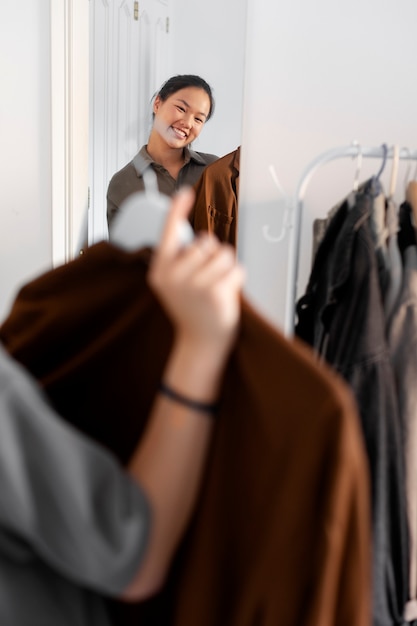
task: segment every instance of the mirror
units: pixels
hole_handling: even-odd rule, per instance
[[[209,83],[213,91],[215,102],[214,114],[191,147],[195,150],[222,156],[237,148],[241,141],[246,10],[246,3],[239,0],[213,0],[208,10],[201,1],[177,0],[143,0],[139,2],[120,0],[109,2],[90,0],[90,209],[89,238],[90,244],[108,235],[105,214],[107,186],[111,176],[128,163],[147,142],[152,122],[151,99],[168,77],[178,74],[197,74]]]
[[[103,90],[112,80],[115,87],[101,118],[96,116],[99,123],[123,112],[116,104],[117,81],[125,80],[128,73],[103,75],[95,88],[88,75],[89,14],[94,8],[101,9],[101,28],[109,28],[111,19],[120,31],[122,48],[117,51],[113,37],[101,42],[103,54],[117,56],[128,43],[127,18],[134,20],[135,0],[58,0],[22,0],[18,3],[6,3],[0,27],[0,39],[2,66],[2,140],[7,149],[2,152],[2,186],[3,208],[1,213],[0,246],[4,261],[0,266],[0,313],[5,316],[18,288],[38,274],[73,257],[80,244],[80,234],[88,203],[88,188],[90,184],[90,208],[96,197],[97,187],[89,169],[89,150],[92,128],[88,118],[89,99],[92,108],[104,102]],[[149,28],[140,51],[141,55],[151,54],[150,33],[163,37],[166,27],[166,10],[169,9],[169,30],[179,33],[174,52],[163,59],[153,56],[156,66],[149,66],[149,73],[156,82],[144,97],[148,103],[155,89],[173,73],[199,72],[213,87],[218,108],[202,134],[196,149],[221,155],[235,148],[241,139],[242,103],[246,17],[246,1],[230,0],[226,3],[216,0],[209,4],[190,0],[139,0],[139,16],[146,11]],[[103,163],[102,186],[104,195],[108,178],[140,148],[141,139],[127,146],[128,155],[119,150],[105,151],[105,142],[112,142],[113,125],[96,128],[96,139],[101,138],[101,145],[96,143],[96,153],[104,152],[110,160]],[[165,15],[163,20],[152,22],[152,5]],[[93,229],[103,229],[105,203],[100,224],[94,218]],[[139,88],[142,84],[137,80],[129,83]],[[100,51],[93,47],[89,56]],[[120,161],[111,161],[116,153]]]

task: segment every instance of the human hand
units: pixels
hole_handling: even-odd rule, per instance
[[[215,236],[205,233],[197,236],[191,244],[185,247],[181,247],[179,232],[181,221],[185,219],[192,206],[194,198],[193,189],[180,190],[173,199],[159,246],[155,251],[148,275],[149,284],[158,297],[174,325],[178,338],[198,347],[208,347],[226,354],[231,347],[237,328],[240,315],[240,295],[244,280],[244,271],[236,261],[234,249],[230,245],[221,244]]]

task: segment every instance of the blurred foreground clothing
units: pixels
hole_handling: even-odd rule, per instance
[[[369,486],[367,465],[356,407],[346,384],[326,367],[316,364],[309,349],[296,340],[292,343],[265,322],[244,299],[240,332],[226,369],[206,473],[195,515],[178,551],[161,593],[149,601],[132,605],[112,604],[114,625],[203,626],[370,626],[371,575]],[[71,422],[115,452],[123,463],[129,459],[145,426],[172,342],[172,327],[146,283],[149,250],[128,253],[103,242],[89,248],[83,256],[24,285],[0,331],[0,337],[7,349],[39,379],[58,411]]]
[[[137,573],[146,543],[149,525],[149,507],[142,492],[123,470],[112,454],[87,438],[55,414],[34,380],[0,346],[0,625],[5,626],[109,626],[110,620],[102,594],[120,596]]]

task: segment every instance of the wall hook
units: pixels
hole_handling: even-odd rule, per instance
[[[272,235],[270,232],[270,225],[263,225],[262,229],[263,237],[270,243],[277,243],[283,240],[286,234],[287,230],[292,227],[290,217],[291,209],[288,205],[288,200],[286,196],[285,192],[277,176],[274,166],[271,163],[268,168],[268,169],[275,184],[279,191],[286,200],[286,206],[283,217],[282,222],[282,226],[279,235]]]

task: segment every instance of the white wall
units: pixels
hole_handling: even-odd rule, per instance
[[[417,22],[416,0],[370,0],[366,3],[354,0],[342,6],[329,0],[280,2],[269,0],[248,0],[246,68],[243,72],[243,43],[246,18],[244,8],[236,0],[209,5],[203,15],[190,0],[173,0],[171,29],[177,33],[173,48],[171,73],[200,73],[214,88],[218,108],[194,147],[221,155],[243,143],[242,160],[239,252],[248,268],[248,293],[266,315],[279,325],[284,322],[286,278],[288,266],[288,235],[279,243],[266,243],[261,230],[266,223],[274,236],[281,231],[284,204],[267,167],[273,165],[288,198],[292,200],[300,175],[311,159],[324,150],[356,140],[368,145],[378,145],[384,142],[417,148],[417,89],[415,85],[417,45],[414,29]],[[18,286],[51,265],[51,186],[49,0],[23,0],[4,4],[0,26],[0,74],[2,89],[0,116],[2,147],[0,159],[0,186],[3,204],[0,213],[0,320],[5,314]],[[341,175],[350,187],[355,164],[326,168],[309,189],[303,232],[302,266],[308,266],[311,235],[309,224],[314,213],[323,215],[346,190]],[[243,139],[241,133],[243,77],[244,84]]]
[[[51,227],[51,170],[50,147],[50,97],[49,0],[19,0],[19,2],[7,2],[2,5],[2,18],[0,22],[0,79],[1,87],[0,110],[0,191],[2,204],[0,212],[0,320],[3,318],[19,285],[51,264],[52,254]]]
[[[417,21],[417,3],[413,0],[400,0],[394,4],[391,0],[350,0],[346,3],[336,3],[332,0],[297,0],[276,3],[269,0],[248,0],[248,14],[242,161],[240,194],[239,253],[248,268],[247,293],[273,322],[281,326],[285,323],[285,308],[289,231],[281,242],[268,243],[262,235],[262,226],[268,225],[273,236],[280,234],[285,206],[292,201],[302,173],[311,160],[324,151],[357,140],[364,145],[398,144],[417,150],[417,85],[416,81],[417,43],[415,28]],[[351,160],[325,165],[308,187],[303,223],[299,291],[304,289],[310,267],[311,251],[311,221],[314,216],[322,216],[351,189],[356,164]],[[273,166],[286,195],[279,194],[268,167]],[[379,163],[368,163],[361,177],[377,171]],[[400,172],[397,196],[403,195],[404,166]]]
[[[244,62],[246,19],[246,0],[213,0],[209,3],[193,0],[171,0],[172,30],[173,36],[170,74],[198,74],[213,87],[216,106],[214,115],[209,121],[198,139],[193,145],[194,149],[219,155],[224,155],[238,147],[241,143],[243,96]]]

